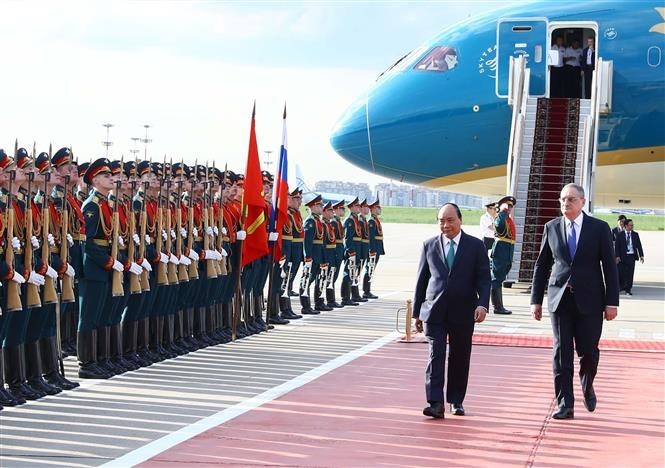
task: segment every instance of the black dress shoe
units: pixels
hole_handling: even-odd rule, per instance
[[[316,315],[320,314],[320,311],[309,308],[304,308],[301,310],[301,314],[304,315]]]
[[[376,299],[379,297],[370,292],[365,292],[362,297],[368,299]]]
[[[269,318],[269,324],[285,325],[290,323],[290,321],[284,318],[283,318],[279,315],[274,315]]]
[[[299,294],[292,290],[290,291],[289,291],[288,295],[292,297],[299,296]]]
[[[505,308],[501,309],[494,308],[494,314],[507,315],[513,314],[511,313],[513,312]]]
[[[344,299],[341,304],[343,305],[341,306],[357,306],[360,304],[349,299]]]
[[[79,384],[68,380],[56,371],[52,372],[44,375],[45,380],[51,385],[55,386],[63,390],[70,390],[75,388],[79,386]]]
[[[5,386],[0,386],[0,405],[7,407],[14,406],[18,406],[27,402],[23,399],[22,401],[17,399],[8,391],[3,387]]]
[[[431,417],[437,419],[445,419],[445,414],[444,405],[440,402],[434,402],[430,406],[423,409],[423,415]]]
[[[290,320],[295,320],[303,318],[301,317],[303,316],[293,313],[295,312],[289,311],[285,311],[280,314],[282,317],[283,318]]]
[[[464,408],[462,404],[456,404],[454,403],[450,405],[450,410],[453,415],[460,416],[464,416],[465,412]]]
[[[567,407],[559,407],[552,415],[552,419],[562,420],[565,419],[573,419],[574,417],[574,412],[573,408]]]
[[[595,392],[592,386],[585,394],[584,397],[584,405],[586,409],[590,412],[593,412],[596,408],[597,400]]]
[[[102,369],[98,367],[93,364],[86,364],[88,365],[83,365],[79,367],[78,374],[79,378],[84,379],[107,379],[111,377]]]

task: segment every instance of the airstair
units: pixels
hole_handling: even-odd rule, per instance
[[[602,59],[598,59],[597,69],[602,72],[594,75],[591,99],[546,98],[529,96],[530,71],[524,56],[510,59],[510,76],[508,101],[513,107],[510,144],[507,165],[507,193],[512,195],[518,200],[513,212],[517,233],[512,269],[505,281],[512,282],[531,282],[534,266],[539,252],[544,224],[561,214],[558,200],[561,188],[568,183],[574,182],[584,187],[587,200],[586,212],[593,210],[593,182],[596,163],[598,132],[598,121],[602,108],[603,113],[609,112],[611,105],[611,62],[602,63]]]

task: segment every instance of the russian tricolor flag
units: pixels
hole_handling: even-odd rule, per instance
[[[288,197],[289,193],[288,178],[287,138],[286,115],[286,106],[285,104],[283,116],[283,133],[282,142],[278,158],[274,180],[272,199],[272,206],[270,222],[271,231],[278,233],[279,237],[274,250],[274,260],[279,261],[282,255],[281,248],[282,229],[288,218]]]

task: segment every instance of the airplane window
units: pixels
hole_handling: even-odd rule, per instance
[[[456,49],[445,46],[437,46],[424,56],[414,67],[415,70],[444,72],[451,70],[456,67],[458,60]]]
[[[412,65],[415,60],[427,49],[421,46],[400,58],[392,65],[378,76],[377,80],[394,71],[397,72],[403,71],[407,68]]]

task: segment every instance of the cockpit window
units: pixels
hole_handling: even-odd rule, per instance
[[[426,50],[426,47],[420,47],[415,49],[408,54],[404,56],[399,59],[392,65],[386,70],[377,77],[377,80],[393,72],[398,72],[403,71],[411,66],[416,59]]]
[[[457,51],[453,48],[445,46],[437,46],[428,53],[415,65],[414,70],[430,71],[443,72],[451,70],[456,67],[458,62]]]

